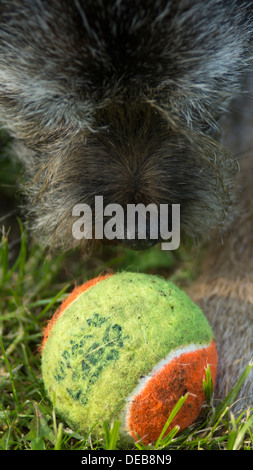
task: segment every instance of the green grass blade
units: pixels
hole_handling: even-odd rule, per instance
[[[9,373],[11,383],[12,387],[14,400],[16,404],[17,409],[19,409],[20,405],[18,397],[17,392],[15,385],[14,378],[13,376],[11,367],[7,356],[5,350],[1,337],[0,335],[0,347],[2,351],[3,356],[6,364],[7,369]]]
[[[32,440],[30,444],[31,446],[31,450],[45,450],[45,445],[43,439],[39,438],[36,438]]]
[[[53,298],[39,314],[37,317],[39,319],[41,319],[48,311],[51,307],[55,305],[55,304],[63,295],[69,287],[69,284],[68,284],[61,289],[61,291],[56,294]]]
[[[233,404],[234,403],[239,392],[243,384],[251,370],[253,366],[253,364],[249,363],[244,370],[239,378],[239,379],[228,395],[216,409],[213,418],[213,420],[217,421],[222,414],[223,414],[225,409],[229,409],[229,406]]]
[[[0,283],[3,284],[7,281],[9,276],[8,269],[9,265],[8,258],[9,254],[8,241],[5,235],[5,233],[3,233],[0,248]]]
[[[227,450],[232,450],[234,445],[235,439],[236,441],[237,432],[237,428],[235,418],[233,414],[231,412],[231,416],[230,420],[232,425],[232,429],[230,430],[228,442],[227,446]]]
[[[112,424],[110,430],[108,427],[106,422],[103,423],[104,434],[105,438],[105,449],[108,450],[115,450],[117,444],[119,433],[121,422],[117,420],[115,420]]]
[[[174,438],[175,438],[178,433],[180,429],[180,426],[176,425],[175,425],[171,431],[160,441],[159,450],[161,450],[164,448],[168,447],[171,443]],[[158,450],[158,447],[157,448]]]
[[[63,437],[63,423],[59,423],[59,425],[57,431],[55,443],[54,450],[61,450],[62,441]]]
[[[184,396],[180,397],[180,398],[172,410],[168,418],[156,443],[154,448],[156,449],[160,446],[164,435],[170,425],[189,396],[187,392]]]
[[[241,427],[238,433],[237,434],[236,438],[234,441],[233,447],[232,450],[239,450],[241,446],[243,443],[244,438],[247,432],[252,429],[253,431],[253,415],[251,415],[247,421]]]
[[[206,369],[205,370],[206,376],[203,380],[203,389],[207,403],[210,404],[213,396],[213,382],[211,374],[211,372],[209,364],[208,364]]]

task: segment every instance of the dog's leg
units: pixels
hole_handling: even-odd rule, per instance
[[[240,168],[237,190],[238,202],[235,208],[235,216],[226,236],[221,241],[221,237],[218,233],[212,238],[207,255],[203,263],[201,276],[192,286],[189,292],[190,296],[200,305],[211,323],[215,333],[219,356],[219,369],[216,390],[216,396],[222,398],[236,382],[247,364],[253,359],[253,203],[253,138],[252,134],[253,118],[249,116],[249,112],[251,100],[248,96],[237,105],[237,111],[231,119],[228,125],[228,146],[237,151]],[[253,369],[244,384],[241,390],[234,408],[236,410],[244,409],[253,402]]]

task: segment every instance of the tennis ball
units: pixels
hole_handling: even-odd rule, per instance
[[[124,444],[140,439],[145,444],[154,442],[159,436],[174,406],[182,395],[189,393],[186,401],[169,427],[167,433],[177,423],[181,430],[193,423],[197,418],[204,402],[203,381],[206,365],[210,365],[213,382],[216,374],[217,356],[211,328],[201,311],[184,292],[171,283],[156,276],[126,272],[96,278],[75,289],[57,311],[46,327],[42,344],[42,373],[47,393],[56,406],[56,410],[72,428],[86,434],[93,427],[92,434],[97,438],[103,437],[103,422],[111,423],[115,419],[121,419],[120,439]]]

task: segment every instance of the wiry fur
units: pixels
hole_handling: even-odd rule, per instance
[[[43,0],[0,0],[0,121],[16,138],[18,152],[26,167],[27,179],[26,191],[30,214],[35,217],[34,227],[44,243],[61,248],[70,248],[78,242],[71,236],[73,205],[86,202],[92,206],[96,195],[103,195],[105,204],[112,202],[125,206],[129,203],[181,204],[181,226],[184,232],[197,237],[224,223],[233,199],[232,189],[237,165],[230,153],[219,143],[221,118],[226,113],[230,103],[240,90],[242,78],[252,65],[253,47],[253,1],[239,0],[138,0]],[[252,318],[244,304],[240,325],[246,325],[252,338]],[[227,316],[216,303],[219,329],[226,324]],[[225,366],[226,371],[233,352],[226,341],[227,359]],[[249,340],[244,356],[248,359],[252,352],[252,344]],[[232,310],[231,323],[237,324],[237,307]],[[238,348],[245,344],[243,334],[237,340]],[[250,379],[244,391],[252,394]],[[240,295],[230,301],[237,306]],[[232,330],[226,326],[227,338]],[[242,229],[243,237],[248,234]]]

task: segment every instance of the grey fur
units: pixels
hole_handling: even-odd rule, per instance
[[[93,206],[95,195],[104,195],[105,203],[114,202],[124,206],[128,203],[181,203],[181,228],[192,236],[205,235],[212,229],[226,223],[226,216],[234,199],[233,184],[238,166],[231,154],[220,145],[220,120],[226,114],[231,102],[240,91],[242,79],[252,66],[253,46],[253,1],[235,0],[95,0],[0,0],[0,121],[16,139],[18,153],[26,168],[28,209],[34,221],[33,225],[41,240],[46,245],[68,249],[77,244],[71,235],[73,205],[86,202]]]

